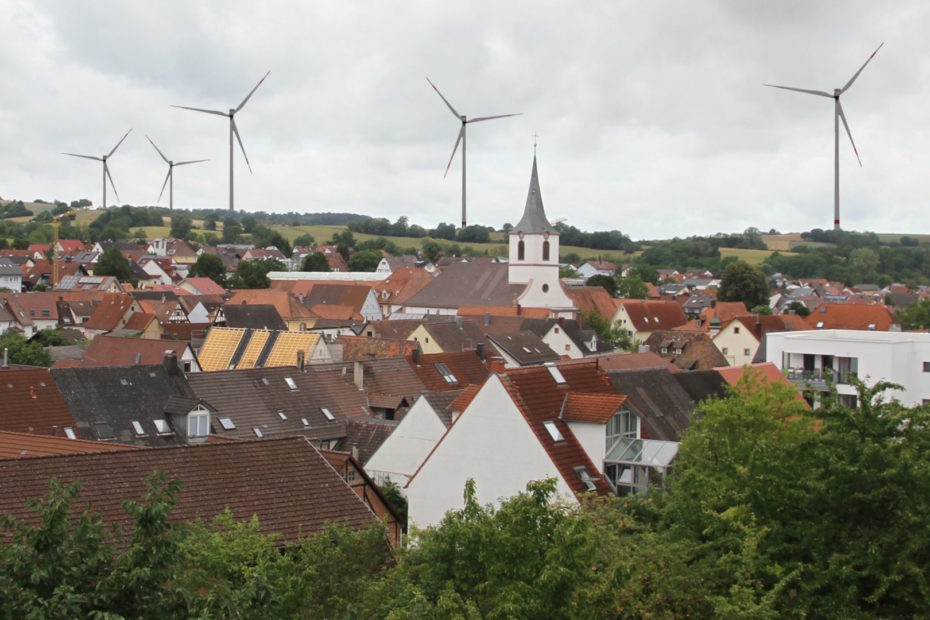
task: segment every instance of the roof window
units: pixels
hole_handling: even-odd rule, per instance
[[[326,418],[326,419],[330,421],[334,421],[335,419],[334,415],[333,415],[329,409],[325,407],[321,407],[320,409],[323,414]]]
[[[553,365],[546,364],[546,366],[550,374],[557,384],[563,384],[567,382],[564,377],[558,368]]]
[[[278,409],[277,414],[282,421],[287,421],[288,418],[286,414],[283,410],[279,410]]]
[[[574,470],[585,487],[588,491],[592,491],[596,490],[596,486],[585,466],[581,466],[574,469]]]
[[[143,436],[146,434],[140,421],[134,419],[131,423],[136,436]]]
[[[64,427],[64,430],[63,428],[65,434],[68,439],[76,439],[76,435],[72,427]]]
[[[291,391],[296,391],[299,389],[298,388],[295,381],[290,377],[285,377],[284,379],[286,383]]]
[[[263,433],[259,427],[253,427],[252,429],[256,437],[260,439],[263,438]]]
[[[267,386],[271,384],[270,383],[269,381],[266,377],[262,377],[261,381],[263,385]]]
[[[441,373],[445,381],[449,384],[456,384],[458,383],[457,379],[445,363],[439,362],[435,364],[436,369]]]
[[[235,430],[236,426],[233,420],[229,417],[220,417],[219,420],[221,427],[225,430]]]
[[[302,416],[301,421],[304,427],[308,427],[311,425],[310,424],[307,418]]]
[[[95,422],[93,425],[95,433],[99,439],[104,440],[114,439],[115,437],[112,427],[108,422]]]
[[[559,442],[564,441],[564,437],[557,427],[554,421],[545,421],[544,426],[547,431],[554,442]]]
[[[130,386],[131,384],[128,379],[124,378],[121,378],[120,381],[121,385],[126,386]]]
[[[154,422],[155,427],[158,434],[170,434],[173,432],[166,419],[156,419],[152,421]]]

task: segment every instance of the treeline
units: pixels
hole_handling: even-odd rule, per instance
[[[560,245],[566,246],[570,245],[593,249],[622,251],[628,253],[637,251],[640,247],[626,235],[617,230],[588,232],[582,231],[573,226],[561,222],[554,225],[560,234]]]
[[[435,239],[464,242],[485,243],[492,242],[491,233],[495,232],[493,227],[473,225],[457,230],[453,224],[441,223],[432,229],[426,229],[417,225],[409,225],[407,217],[403,216],[393,223],[385,218],[368,218],[349,222],[346,227],[353,232],[384,236],[410,237],[415,238],[431,237]],[[504,239],[498,242],[505,243]]]
[[[52,485],[33,526],[3,518],[0,530],[0,617],[19,617],[478,618],[808,618],[923,617],[927,615],[930,530],[930,477],[925,456],[930,448],[930,412],[925,406],[909,409],[881,397],[886,385],[859,389],[859,408],[843,408],[830,393],[816,412],[806,407],[793,387],[746,379],[725,398],[706,400],[683,439],[672,471],[646,495],[555,502],[555,480],[529,482],[526,491],[493,508],[479,504],[474,483],[466,484],[463,508],[448,512],[438,526],[415,532],[415,543],[399,551],[389,550],[381,524],[357,533],[335,525],[300,542],[278,547],[256,520],[237,522],[227,513],[210,523],[176,524],[169,519],[180,484],[155,476],[147,497],[124,505],[136,524],[121,546],[94,513],[73,511],[75,488]]]

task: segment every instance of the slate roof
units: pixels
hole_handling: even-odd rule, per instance
[[[269,304],[227,304],[223,305],[223,313],[225,317],[227,327],[236,328],[246,328],[272,330],[287,330],[287,325],[273,305]]]
[[[521,330],[511,334],[492,334],[487,337],[494,345],[514,359],[522,366],[537,364],[558,360],[560,356],[544,343],[541,338],[530,330]]]
[[[419,358],[419,365],[413,356],[407,358],[410,362],[415,372],[427,390],[434,391],[442,391],[460,389],[472,384],[483,384],[490,372],[487,366],[474,351],[465,351],[452,353],[422,354]],[[451,380],[447,380],[438,364],[444,364],[451,374]]]
[[[391,420],[382,420],[374,418],[354,418],[346,421],[346,435],[337,443],[337,449],[349,452],[356,456],[357,461],[364,466],[371,457],[390,435],[399,423],[399,421]]]
[[[595,485],[597,493],[603,495],[610,493],[610,488],[565,421],[559,418],[565,395],[573,391],[588,393],[617,394],[606,375],[598,370],[594,363],[582,364],[569,364],[559,367],[566,383],[558,385],[547,367],[522,368],[507,371],[501,380],[537,438],[568,485],[575,492],[581,494],[589,492],[574,469],[584,466]],[[560,441],[554,441],[545,427],[546,421],[554,424],[564,439]]]
[[[176,523],[199,518],[208,521],[228,508],[235,520],[247,520],[256,515],[262,533],[276,533],[280,544],[320,531],[326,522],[344,523],[354,530],[370,526],[375,519],[374,514],[311,444],[302,437],[270,441],[225,442],[152,450],[137,450],[0,461],[0,512],[35,524],[37,517],[29,508],[28,499],[40,497],[46,493],[49,479],[54,478],[65,484],[81,480],[81,487],[71,506],[73,516],[87,508],[100,513],[105,524],[118,525],[125,536],[133,531],[133,524],[123,507],[124,501],[141,499],[147,490],[146,481],[155,469],[164,471],[168,479],[181,479],[183,486],[169,518]]]
[[[0,276],[5,276],[23,278],[23,271],[12,261],[4,257],[0,257]]]
[[[48,368],[28,367],[0,369],[0,430],[14,432],[65,437],[65,427],[71,427],[78,437],[87,436],[78,430],[77,425]]]
[[[154,420],[170,421],[164,407],[171,396],[194,398],[194,394],[181,371],[169,372],[163,364],[158,365],[85,368],[53,368],[51,374],[74,419],[82,436],[90,439],[105,440],[155,447],[172,445],[185,440],[173,427],[171,434],[159,433]],[[141,437],[136,434],[132,421],[140,422],[144,433]]]
[[[104,452],[135,449],[133,446],[95,441],[72,439],[61,436],[36,435],[31,433],[20,433],[4,431],[0,431],[0,459],[19,458],[25,458],[51,455],[96,452]]]
[[[255,427],[259,429],[263,437],[304,436],[316,439],[334,439],[344,436],[346,413],[312,375],[299,372],[295,366],[214,372],[194,373],[188,379],[193,395],[208,402],[216,411],[212,417],[213,431],[218,436],[239,439],[256,439]],[[230,418],[236,428],[224,428],[220,418]],[[335,419],[329,420],[321,409],[326,408]],[[293,389],[287,379],[294,383]]]
[[[727,382],[720,372],[720,368],[704,370],[698,370],[671,374],[688,394],[695,406],[710,397],[724,397],[727,393],[726,386]]]
[[[141,365],[153,365],[163,363],[166,350],[173,350],[179,361],[189,345],[189,341],[179,340],[159,340],[135,338],[123,338],[106,335],[100,335],[91,340],[84,354],[82,362],[83,367],[126,366],[137,364],[137,356]]]
[[[521,232],[531,234],[541,234],[547,232],[552,235],[559,235],[558,230],[550,224],[545,213],[539,185],[536,156],[534,155],[530,183],[524,211],[520,221],[513,227],[511,235]]]
[[[618,392],[626,395],[636,411],[640,414],[642,423],[641,434],[644,439],[680,441],[681,434],[690,424],[694,404],[689,394],[675,378],[673,374],[663,369],[615,371],[608,372],[608,376]]]
[[[461,306],[515,306],[515,301],[525,288],[524,284],[509,284],[508,279],[508,264],[489,264],[456,262],[451,264],[431,281],[427,286],[407,300],[405,305],[409,307],[454,308]]]

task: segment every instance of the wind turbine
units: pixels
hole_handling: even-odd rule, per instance
[[[862,163],[855,145],[844,113],[840,101],[840,96],[848,90],[871,60],[883,46],[883,41],[859,69],[842,88],[835,88],[832,94],[824,91],[797,88],[770,84],[764,84],[766,86],[830,98],[834,99],[835,159],[834,206],[834,230],[840,230],[839,199],[839,123],[841,119],[861,168]]]
[[[270,73],[270,69],[252,90],[248,94],[236,108],[230,108],[227,112],[184,106],[173,105],[172,107],[229,117],[229,210],[234,212],[234,146],[233,139],[234,135],[238,142],[250,172],[252,173],[251,166],[246,153],[234,119],[236,113],[240,111]]]
[[[105,210],[107,206],[106,193],[106,185],[108,177],[110,184],[118,201],[119,197],[111,176],[108,166],[107,161],[115,152],[132,130],[131,127],[110,152],[100,157],[95,156],[71,153],[61,153],[70,156],[89,159],[102,162],[103,184],[103,200],[102,205]]]
[[[461,128],[448,163],[444,175],[445,179],[457,150],[460,141],[462,145],[462,228],[466,228],[466,125],[471,123],[515,116],[523,113],[508,114],[484,117],[479,117],[470,119],[465,115],[460,115],[427,76],[427,81],[442,99],[456,118],[461,122]]]
[[[167,174],[157,200],[159,203],[165,188],[170,182],[169,195],[169,209],[173,210],[173,167],[178,166],[204,162],[209,160],[205,159],[185,161],[181,162],[176,162],[169,160],[165,156],[150,138],[146,136],[147,139],[163,159],[169,166]]]

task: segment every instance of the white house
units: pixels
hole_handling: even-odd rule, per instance
[[[577,273],[586,280],[596,275],[600,275],[608,277],[612,277],[617,272],[617,265],[608,261],[598,261],[587,261],[577,268]]]
[[[766,361],[772,362],[800,387],[821,391],[827,390],[827,378],[832,379],[842,402],[850,406],[857,405],[857,393],[850,381],[853,374],[869,386],[884,379],[900,385],[904,388],[887,393],[908,407],[930,402],[930,333],[826,329],[809,331],[775,332],[766,334]]]
[[[9,260],[4,258],[0,258],[0,289],[8,289],[13,292],[18,293],[22,292],[22,279],[23,273],[19,266]]]

